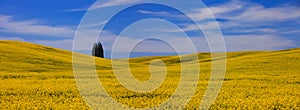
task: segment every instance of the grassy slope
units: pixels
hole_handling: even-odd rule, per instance
[[[36,107],[45,108],[85,108],[87,107],[80,97],[75,84],[72,72],[72,52],[39,45],[16,41],[0,41],[0,95],[1,99],[0,108],[21,108],[25,107],[32,108]],[[300,103],[300,94],[296,91],[300,89],[300,68],[300,49],[290,49],[292,50],[276,51],[254,52],[231,52],[227,54],[227,71],[225,81],[218,97],[212,108],[260,108],[260,107],[269,109],[274,108],[287,107],[299,107]],[[175,71],[180,62],[178,56],[171,56],[169,57],[147,57],[130,59],[132,69],[137,78],[144,80],[143,77],[149,77],[148,73],[143,74],[142,67],[147,66],[152,59],[160,59],[170,66],[171,69]],[[202,97],[205,86],[209,76],[210,68],[210,53],[198,53],[202,76],[200,79],[203,83],[199,83],[198,93],[194,97]],[[110,60],[96,58],[96,62],[102,62],[96,64],[97,69],[110,69]],[[191,103],[186,107],[193,108],[200,102],[200,98],[194,98]],[[85,58],[90,56],[82,55]],[[122,101],[127,99],[118,99]],[[146,105],[136,106],[143,107]]]
[[[1,63],[0,71],[19,72],[43,72],[68,71],[72,70],[72,53],[69,51],[67,51],[55,48],[28,43],[24,42],[14,41],[0,41],[0,57]],[[99,66],[108,66],[110,61],[105,59],[97,59],[104,63],[101,65],[96,65]],[[81,55],[84,57],[88,57],[89,56]]]

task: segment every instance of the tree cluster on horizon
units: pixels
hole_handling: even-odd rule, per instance
[[[94,43],[92,51],[92,55],[96,57],[104,58],[104,52],[102,44],[99,42],[98,43]]]

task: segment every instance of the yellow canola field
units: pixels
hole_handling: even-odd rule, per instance
[[[89,109],[88,105],[83,100],[78,90],[72,69],[72,54],[71,52],[50,47],[17,41],[0,41],[0,109]],[[300,109],[300,49],[289,49],[291,50],[271,51],[231,52],[227,53],[227,69],[226,74],[222,88],[217,98],[209,109]],[[161,59],[167,66],[167,76],[161,87],[156,90],[149,93],[138,93],[130,91],[120,84],[113,73],[110,60],[106,59],[95,58],[99,79],[109,95],[114,99],[122,104],[136,108],[145,108],[158,105],[170,98],[177,87],[180,77],[180,62],[178,56],[162,56],[160,57],[146,57],[129,59],[130,63],[130,69],[135,78],[140,81],[146,81],[152,76],[149,72],[149,63],[155,59]],[[188,109],[196,109],[200,104],[209,80],[211,69],[211,59],[209,53],[198,53],[199,60],[195,61],[188,61],[191,63],[199,62],[201,70],[197,90],[188,104],[183,106]],[[121,64],[127,59],[118,59]],[[83,61],[85,57],[91,57],[83,54]],[[179,100],[184,93],[182,95],[176,96]],[[175,109],[170,107],[165,109]],[[84,62],[81,64],[84,68]]]

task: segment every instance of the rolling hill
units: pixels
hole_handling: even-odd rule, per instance
[[[19,41],[10,41],[0,41],[0,109],[35,109],[89,109],[82,99],[77,89],[72,70],[72,52],[55,48]],[[278,109],[282,108],[289,109],[300,109],[300,93],[296,91],[300,90],[300,48],[276,51],[259,51],[227,52],[227,70],[222,89],[211,109]],[[95,58],[96,62],[96,66],[100,80],[107,81],[103,84],[109,85],[108,92],[113,98],[130,106],[141,108],[157,105],[159,101],[155,102],[155,100],[162,100],[171,96],[172,90],[165,92],[166,88],[153,92],[151,97],[146,100],[144,95],[127,92],[122,88],[120,84],[114,83],[114,77],[111,68],[111,60],[99,58]],[[159,59],[165,63],[171,71],[170,82],[165,83],[171,88],[173,83],[171,78],[176,79],[176,71],[180,71],[180,60],[178,56],[159,56],[157,57],[151,57],[133,58],[129,59],[130,63],[130,68],[137,79],[146,80],[151,76],[148,71],[148,66],[152,60]],[[200,81],[195,96],[186,107],[192,109],[196,108],[200,102],[206,88],[210,74],[211,60],[210,53],[200,53],[183,56],[184,62],[191,63],[200,62],[201,74]],[[85,66],[84,58],[92,58],[92,56],[74,53],[82,57],[82,62],[80,65]],[[189,60],[189,57],[197,55],[200,60]],[[127,59],[114,60],[118,63],[124,63]],[[146,103],[148,99],[154,103],[150,105]],[[136,103],[136,101],[140,101],[145,103]]]
[[[66,71],[72,71],[72,52],[55,48],[24,42],[18,41],[0,41],[0,48],[1,46],[0,53],[0,65],[3,65],[0,67],[0,71],[17,72],[45,72]],[[96,58],[97,60],[101,60],[101,67],[102,66],[108,66],[110,60],[104,59]],[[80,55],[83,57],[89,57],[91,56],[85,55]]]
[[[0,71],[19,72],[19,71],[24,72],[39,72],[62,71],[72,71],[72,52],[66,50],[62,50],[57,48],[24,42],[18,41],[0,41],[0,66],[1,64]],[[287,61],[283,63],[289,67],[299,66],[292,64],[300,60],[300,49],[288,49],[290,50],[270,51],[262,51],[228,52],[227,55],[227,60],[231,62],[239,61],[237,63],[247,63],[252,64],[250,62],[262,64],[267,64],[262,66],[267,66],[268,62],[273,64],[278,63],[284,64],[278,60]],[[156,59],[160,59],[167,64],[171,64],[176,65],[176,63],[181,63],[179,56],[156,56],[154,57],[149,57],[133,58],[129,59],[130,63],[147,64],[151,61]],[[210,53],[197,53],[199,58],[198,62],[211,62]],[[96,66],[100,66],[109,67],[110,65],[110,60],[106,59],[96,58],[96,60],[100,60],[101,64],[96,64]],[[117,60],[121,62],[127,60],[123,59]],[[82,54],[83,57],[90,57],[90,56]],[[182,58],[192,56],[190,55],[186,55]],[[188,62],[193,62],[192,60]],[[281,64],[276,64],[279,66]],[[276,67],[276,65],[273,66]]]

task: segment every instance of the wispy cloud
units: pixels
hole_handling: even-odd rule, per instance
[[[94,23],[86,24],[82,25],[82,27],[89,28],[91,28],[103,25],[107,23],[109,21],[103,21],[98,23]]]
[[[253,5],[249,7],[243,13],[237,16],[232,17],[228,18],[230,17],[227,18],[230,19],[242,21],[248,21],[263,22],[268,21],[266,22],[274,21],[287,20],[291,19],[298,18],[300,17],[300,13],[297,11],[295,10],[300,10],[300,8],[299,7],[285,6],[270,8],[265,8],[264,6],[260,5]]]
[[[213,6],[209,7],[209,10],[214,14],[219,14],[226,13],[241,9],[242,8],[246,6],[248,4],[246,3],[241,1],[235,0],[231,0],[233,1],[230,1],[224,4],[220,4]],[[200,10],[201,12],[201,9]]]
[[[200,23],[200,27],[197,26],[199,25],[191,24],[185,24],[185,26],[183,28],[179,29],[163,29],[157,30],[155,31],[166,32],[173,32],[178,33],[176,32],[181,32],[186,31],[184,32],[195,31],[199,31],[197,30],[206,31],[216,30],[220,29],[217,27],[219,26],[217,22],[202,22],[204,23]]]
[[[168,12],[162,11],[158,12],[143,10],[138,10],[138,12],[144,14],[148,14],[160,16],[164,16],[169,17],[169,16],[173,16],[175,15]]]
[[[12,33],[16,34],[35,35],[45,36],[60,37],[73,37],[75,30],[73,27],[69,26],[54,26],[44,25],[40,24],[37,20],[31,20],[15,21],[12,16],[4,15],[0,15],[0,32]]]
[[[205,8],[193,9],[188,11],[188,13],[184,13],[190,17],[195,19],[193,20],[198,20],[213,19],[211,15],[211,14],[215,15],[218,14],[229,13],[229,12],[237,10],[243,8],[246,4],[246,3],[239,1],[234,0],[234,1],[227,2],[226,4],[221,4]],[[158,11],[154,12],[154,11],[143,10],[139,10],[139,12],[145,14],[150,14],[165,17],[176,17],[184,19],[187,19],[183,17],[185,16],[179,14],[167,12],[165,11]]]
[[[228,35],[224,36],[225,43],[226,45],[226,49],[229,51],[233,51],[254,50],[275,50],[289,48],[296,45],[297,44],[293,41],[288,39],[283,38],[279,36],[268,34],[265,34],[261,35]],[[171,43],[171,45],[178,47],[176,48],[183,51],[179,51],[181,52],[188,53],[193,51],[193,48],[188,47],[187,45],[191,44],[187,38],[188,37],[176,37],[165,35],[167,36],[160,37],[156,37],[158,38],[164,41],[164,42],[159,42],[161,43],[150,41],[146,42],[142,42],[142,45],[136,45],[135,49],[131,51],[136,52],[152,52],[156,53],[175,52],[172,48],[171,48],[165,42]],[[127,52],[134,48],[132,48],[131,44],[135,44],[135,43],[140,41],[144,39],[135,38],[131,38],[122,36],[119,40],[122,41],[117,44],[117,48],[114,48],[115,52]],[[196,50],[204,52],[210,52],[209,47],[207,42],[205,38],[203,37],[192,37],[191,40],[194,43]],[[103,46],[108,46],[111,50],[113,42],[112,44],[105,45]],[[210,44],[217,45],[219,44],[214,44],[214,42],[210,42]]]
[[[144,0],[129,0],[131,1],[127,0],[107,0],[106,2],[100,3],[96,5],[93,7],[91,8],[95,9],[107,7],[116,6],[125,5],[138,2],[142,1],[146,1]]]
[[[0,40],[16,40],[23,41],[24,39],[18,37],[14,37],[4,36],[0,36]]]
[[[61,40],[37,40],[31,41],[31,42],[44,45],[49,46],[50,46],[62,49],[68,50],[72,50],[73,43],[73,39],[65,39]]]
[[[231,51],[248,50],[271,50],[288,48],[296,45],[295,41],[290,40],[279,34],[299,33],[299,27],[274,27],[274,25],[282,25],[278,23],[284,22],[300,24],[299,20],[300,18],[299,7],[291,6],[278,6],[270,8],[265,7],[262,5],[250,2],[233,0],[224,4],[220,4],[209,7],[191,10],[186,14],[202,23],[203,31],[213,29],[217,24],[209,20],[205,21],[207,19],[211,19],[210,13],[212,14],[218,19],[224,19],[224,21],[218,21],[221,28],[224,33],[224,38],[226,42],[227,50]],[[59,37],[63,40],[36,40],[32,42],[70,50],[72,49],[73,42],[72,38],[76,30],[73,26],[55,26],[45,25],[36,20],[24,20],[18,21],[13,19],[13,16],[4,15],[0,15],[0,32],[24,35],[35,35],[51,37]],[[142,28],[138,28],[140,32],[144,27],[149,35],[150,36],[157,36],[157,31],[172,32],[172,34],[164,33],[162,34],[166,35],[165,40],[173,43],[185,49],[187,42],[183,42],[185,37],[175,36],[173,35],[183,31],[194,31],[199,29],[195,25],[189,24],[185,24],[182,30],[166,28],[164,29],[157,26],[152,28],[145,28],[144,24]],[[91,24],[83,26],[87,29],[82,35],[87,37],[78,40],[85,43],[85,46],[78,48],[81,50],[90,50],[93,43],[96,39],[92,35],[96,35],[93,33],[100,33],[94,27],[105,24],[108,21],[104,21],[99,23]],[[156,42],[144,42],[144,44],[139,46],[134,52],[172,52],[174,51],[163,44],[159,44]],[[125,5],[140,2],[145,0],[108,0],[99,2],[89,9],[99,9],[107,7],[111,7]],[[137,37],[133,36],[127,37],[122,37],[120,40],[124,43],[118,44],[121,46],[115,51],[122,52],[125,50],[132,49],[127,45],[141,40],[138,35],[135,33]],[[164,17],[169,17],[187,19],[180,15],[175,13],[163,11],[139,10],[138,13],[149,14]],[[104,45],[106,50],[111,50],[114,40],[119,35],[114,35],[113,33],[105,32],[104,36],[100,40]],[[204,38],[199,36],[191,38],[198,50],[205,51],[209,51],[209,49]],[[23,40],[23,38],[0,36],[0,39],[8,39]],[[68,11],[86,11],[88,8],[69,9]],[[161,49],[151,49],[156,47]],[[208,8],[211,12],[207,12]],[[187,50],[191,48],[186,48]]]
[[[255,50],[277,50],[282,49],[289,48],[296,45],[297,44],[293,41],[288,39],[282,38],[282,37],[270,34],[264,34],[260,35],[224,35],[224,39],[227,51],[236,51]],[[205,38],[203,37],[194,37],[192,38],[191,38],[194,44],[198,51],[205,52],[209,52],[209,46]],[[181,43],[177,44],[180,45],[184,46],[185,42],[181,42],[181,38],[178,38],[177,41]],[[220,44],[215,44],[215,42],[210,42],[211,45],[218,45]]]
[[[102,0],[104,1],[96,2],[96,4],[91,7],[81,8],[74,9],[64,10],[67,11],[73,12],[82,11],[86,11],[90,9],[91,10],[103,8],[107,7],[120,6],[134,3],[144,1],[146,0]]]
[[[215,14],[216,17],[220,19],[224,19],[228,20],[224,22],[219,22],[220,25],[223,30],[224,31],[228,33],[241,33],[254,34],[252,35],[259,34],[271,34],[276,35],[292,33],[299,33],[299,28],[297,27],[293,27],[293,24],[297,24],[298,19],[300,19],[300,14],[295,10],[300,10],[300,8],[298,7],[292,6],[288,6],[284,5],[275,7],[267,8],[262,5],[254,3],[249,2],[245,2],[246,5],[243,6],[241,10],[235,10],[238,11],[234,14],[231,13]],[[287,37],[285,36],[280,36],[283,37]]]
[[[233,51],[250,50],[276,50],[280,49],[289,48],[296,45],[296,44],[294,41],[283,38],[279,36],[266,34],[264,35],[243,35],[227,36],[223,37],[225,38],[226,46],[228,51]]]
[[[188,11],[188,13],[184,13],[187,15],[197,22],[201,24],[202,31],[203,30],[216,30],[216,27],[218,27],[217,23],[209,21],[209,22],[202,20],[211,19],[215,19],[213,15],[216,15],[229,13],[233,11],[238,10],[242,8],[247,4],[245,3],[240,1],[236,1],[234,0],[221,5],[221,4],[210,7],[205,8],[195,9]],[[184,15],[169,12],[161,11],[155,11],[157,12],[144,10],[139,10],[139,13],[155,15],[156,16],[166,17],[170,17],[177,18],[183,20],[187,20]],[[159,30],[159,31],[172,32],[180,32],[183,30],[184,31],[191,31],[200,30],[198,29],[200,28],[193,24],[181,24],[185,26],[182,30],[168,30],[168,29],[163,30]]]
[[[212,15],[217,16],[215,15],[220,15],[226,13],[233,12],[231,11],[237,10],[243,8],[246,4],[246,3],[239,1],[233,0],[235,1],[231,1],[224,4],[220,4],[213,6],[205,8],[203,8],[195,9],[188,13],[186,14],[188,15],[196,20],[202,20],[209,19],[213,19],[212,16]]]
[[[220,4],[205,8],[196,9],[186,14],[199,21],[203,28],[203,31],[210,29],[215,29],[212,27],[217,27],[213,20],[208,22],[202,20],[209,19],[213,19],[211,15],[212,14],[218,19],[223,19],[226,21],[218,21],[219,25],[223,31],[233,33],[233,32],[240,33],[264,34],[270,33],[277,34],[292,32],[298,32],[298,27],[297,29],[290,27],[280,27],[280,29],[277,27],[273,27],[282,22],[294,22],[299,24],[300,14],[295,10],[300,10],[299,7],[292,6],[288,6],[284,5],[270,8],[267,8],[262,5],[250,2],[232,0],[224,4]],[[143,13],[154,14],[163,16],[180,16],[178,15],[167,12],[152,12],[146,11]],[[192,24],[188,24],[182,29],[185,31],[194,31],[200,29],[196,25]],[[167,30],[161,30],[159,31],[174,32],[181,32],[181,30],[171,30],[165,29]],[[285,30],[289,30],[288,32]]]
[[[185,19],[185,16],[178,14],[176,14],[164,11],[159,11],[157,12],[145,10],[138,10],[138,13],[147,14],[148,14],[161,17],[169,17],[179,19]]]
[[[235,25],[239,25],[242,23],[250,23],[246,25],[243,26],[256,26],[261,24],[263,25],[272,23],[277,22],[286,21],[294,19],[299,19],[300,17],[300,13],[296,10],[300,10],[300,7],[290,6],[285,5],[268,8],[260,4],[249,2],[241,2],[243,3],[238,2],[237,7],[240,7],[235,9],[233,8],[226,7],[222,10],[227,10],[236,11],[235,13],[225,12],[220,13],[220,11],[216,11],[216,9],[220,9],[221,10],[223,8],[216,8],[219,7],[224,7],[221,5],[219,5],[214,8],[210,8],[210,9],[216,17],[216,18],[220,18],[236,22],[236,24],[232,23],[230,24]]]

